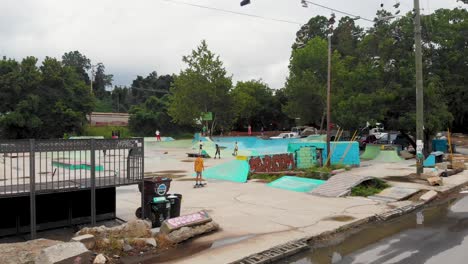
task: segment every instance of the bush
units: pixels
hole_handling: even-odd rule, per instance
[[[378,179],[374,179],[372,180],[366,181],[357,186],[353,188],[352,187],[351,194],[353,196],[363,196],[365,197],[370,196],[376,194],[389,187],[389,186],[385,181]]]

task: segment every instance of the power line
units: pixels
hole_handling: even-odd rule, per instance
[[[201,5],[184,2],[175,0],[158,0],[161,1],[168,2],[176,4],[185,5],[199,8],[211,10],[216,11],[233,14],[251,17],[266,20],[285,23],[299,25],[303,25],[303,23],[301,23],[294,21],[282,19],[279,19],[257,15],[233,11],[219,8],[212,7]]]
[[[363,16],[356,15],[343,11],[326,6],[316,3],[309,1],[304,1],[308,4],[311,4],[322,8],[330,10],[334,12],[340,13],[349,16],[353,16],[351,17],[357,18],[370,22],[375,22],[372,20],[367,18],[361,17]]]

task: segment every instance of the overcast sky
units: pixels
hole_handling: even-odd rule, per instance
[[[114,75],[114,85],[129,85],[137,75],[145,76],[152,71],[157,71],[159,75],[177,73],[186,66],[181,61],[182,56],[187,54],[199,44],[202,39],[206,39],[210,49],[219,55],[229,73],[233,75],[234,80],[262,79],[273,88],[283,88],[288,71],[288,62],[296,33],[301,25],[316,15],[330,16],[331,11],[312,5],[307,8],[302,7],[299,0],[251,0],[251,4],[243,7],[239,7],[240,0],[172,0],[178,1],[295,22],[300,24],[279,22],[220,12],[180,4],[166,0],[0,0],[0,55],[20,60],[26,56],[32,55],[42,60],[45,56],[60,58],[62,54],[68,51],[78,50],[92,60],[93,64],[101,61],[105,64],[107,72]],[[396,0],[317,0],[313,2],[372,19],[383,2],[387,10],[392,10]],[[455,0],[420,0],[423,13],[432,12],[438,8],[453,8],[463,5]],[[412,9],[413,0],[402,0],[400,9],[402,14]],[[372,23],[360,20],[361,27],[370,27]]]

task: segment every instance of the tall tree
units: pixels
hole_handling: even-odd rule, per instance
[[[183,57],[183,62],[187,63],[187,68],[180,72],[179,76],[176,76],[173,84],[171,88],[169,114],[177,124],[196,125],[196,120],[200,118],[203,112],[211,112],[213,116],[211,124],[211,131],[215,130],[216,124],[226,128],[231,126],[233,120],[232,101],[229,92],[232,86],[231,77],[227,76],[227,73],[219,57],[209,50],[205,40],[189,55]]]
[[[46,57],[39,69],[36,65],[37,59],[33,57],[27,57],[20,64],[11,60],[0,61],[0,94],[5,95],[6,98],[14,98],[10,103],[1,106],[0,115],[0,128],[2,137],[9,138],[51,138],[62,137],[64,133],[76,133],[80,131],[86,120],[85,115],[93,109],[94,101],[87,86],[73,68],[65,66],[59,61],[53,58]],[[1,85],[7,82],[6,86]]]
[[[103,63],[98,63],[96,66],[96,70],[93,82],[93,91],[96,97],[100,99],[107,97],[109,97],[110,93],[110,92],[106,91],[106,88],[112,86],[113,76],[112,74],[106,74],[105,71],[105,67]]]
[[[84,81],[87,85],[90,85],[90,79],[87,73],[87,71],[91,69],[91,63],[89,59],[78,51],[72,51],[65,53],[62,57],[62,61],[63,65],[71,67],[77,72],[80,77],[80,79]]]

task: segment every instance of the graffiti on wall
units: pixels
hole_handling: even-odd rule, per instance
[[[289,170],[295,168],[294,156],[291,152],[287,154],[279,154],[260,156],[251,157],[249,160],[250,172],[276,172]]]

